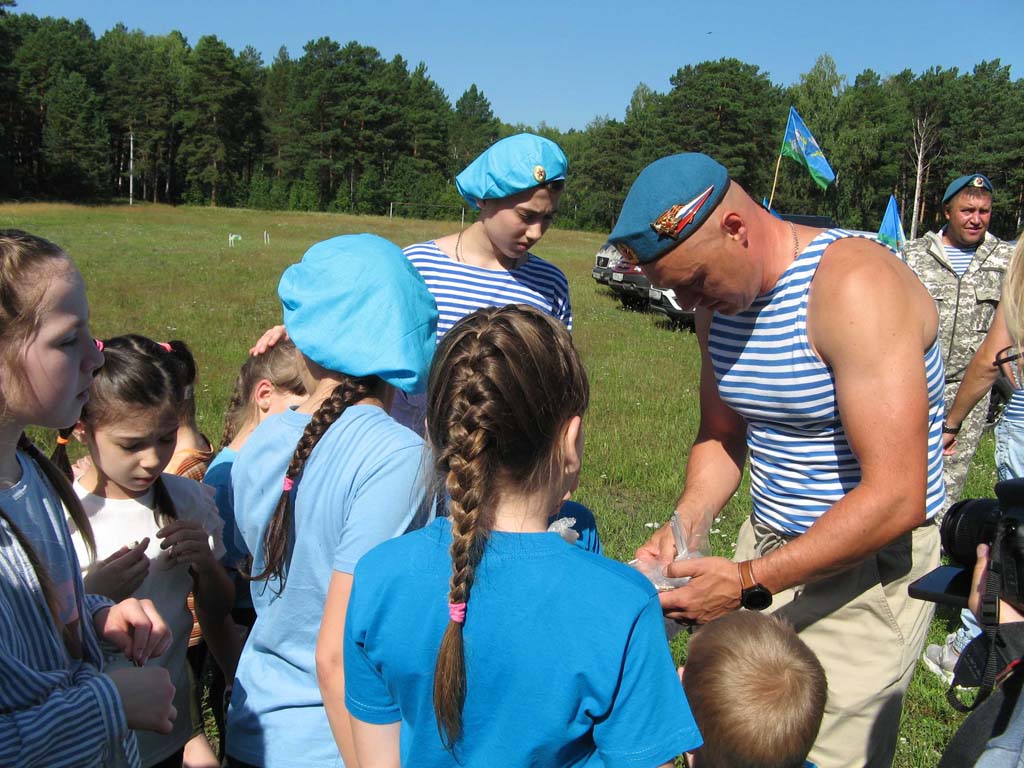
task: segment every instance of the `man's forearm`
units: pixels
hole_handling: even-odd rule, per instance
[[[885,491],[858,486],[834,505],[803,534],[785,545],[754,562],[754,572],[758,581],[774,593],[836,574],[853,566],[925,521],[923,494],[910,491],[902,495],[890,489]]]

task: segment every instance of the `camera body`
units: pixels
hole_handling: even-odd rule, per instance
[[[952,561],[967,571],[966,579],[960,578],[950,590],[958,598],[967,599],[966,591],[960,594],[965,583],[969,586],[970,574],[977,560],[976,549],[979,544],[987,544],[993,548],[990,554],[991,567],[1000,577],[999,597],[1018,610],[1024,611],[1024,478],[998,482],[995,487],[996,499],[964,499],[951,506],[943,519],[940,533],[943,550]]]

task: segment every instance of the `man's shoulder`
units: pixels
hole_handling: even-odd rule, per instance
[[[934,232],[927,232],[922,236],[906,242],[903,249],[904,256],[909,264],[911,257],[919,257],[927,255],[930,252],[937,253],[941,252],[943,247],[940,233]]]
[[[985,259],[986,267],[991,268],[996,267],[1007,268],[1014,249],[1014,245],[993,235],[986,232],[986,236],[979,249],[982,253]]]

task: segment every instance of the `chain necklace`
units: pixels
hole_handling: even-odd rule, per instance
[[[800,253],[799,240],[794,222],[788,222],[790,226],[793,238],[794,248],[794,255],[795,259],[799,257]]]
[[[461,253],[461,242],[463,234],[465,230],[460,230],[456,242],[454,252],[456,262],[464,263]]]

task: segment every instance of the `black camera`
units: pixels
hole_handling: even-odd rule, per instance
[[[942,521],[940,535],[943,550],[958,567],[944,566],[933,571],[910,585],[910,595],[916,598],[959,606],[966,606],[978,545],[983,543],[994,547],[990,554],[991,568],[1000,575],[1000,598],[1020,611],[1024,611],[1024,478],[998,482],[995,487],[996,499],[964,499],[951,506]]]

